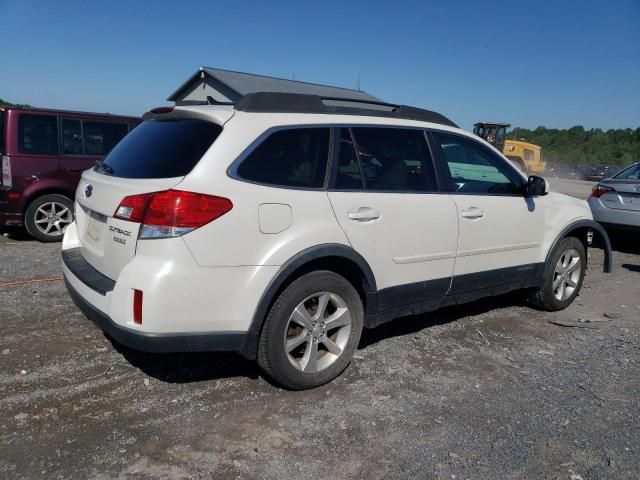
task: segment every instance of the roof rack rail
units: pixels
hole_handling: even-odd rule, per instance
[[[222,106],[220,105],[228,106],[232,106],[235,104],[232,102],[225,102],[217,101],[212,99],[211,101],[207,99],[208,100],[186,100],[176,101],[175,104],[177,106],[196,106],[211,105]]]
[[[271,92],[257,92],[246,94],[238,99],[234,106],[236,110],[247,112],[301,113],[340,114],[348,115],[373,116],[415,120],[440,124],[458,128],[456,124],[443,115],[432,111],[404,105],[393,104],[382,102],[339,97],[328,97],[306,94]]]

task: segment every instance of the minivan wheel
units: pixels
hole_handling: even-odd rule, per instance
[[[275,301],[268,314],[259,339],[258,362],[267,375],[280,384],[288,388],[298,390],[312,388],[326,383],[340,375],[348,365],[357,347],[363,327],[363,308],[361,300],[355,288],[344,277],[329,271],[314,271],[300,277],[285,288]]]
[[[37,198],[30,204],[25,213],[24,224],[29,234],[36,239],[42,242],[56,242],[61,240],[67,227],[74,221],[74,206],[72,200],[60,194],[48,194]]]
[[[544,283],[541,287],[530,292],[529,300],[534,306],[543,310],[552,311],[562,310],[570,305],[579,293],[585,274],[587,263],[586,251],[582,242],[574,237],[567,237],[559,242],[545,266]]]

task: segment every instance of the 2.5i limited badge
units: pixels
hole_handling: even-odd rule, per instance
[[[119,235],[115,235],[114,235],[113,239],[116,243],[120,243],[121,244],[126,245],[127,241],[126,238],[124,238],[117,236],[120,235],[127,237],[131,237],[131,231],[122,229],[111,225],[109,227],[109,231],[110,231]]]

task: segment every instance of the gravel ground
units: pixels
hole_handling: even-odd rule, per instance
[[[550,177],[546,179],[549,180],[550,190],[553,191],[580,198],[585,199],[589,196],[594,185],[599,182],[593,181],[585,181]]]
[[[640,462],[640,334],[640,252],[637,241],[618,244],[613,275],[602,274],[602,250],[590,249],[591,263],[580,298],[564,312],[544,313],[529,309],[517,295],[502,296],[417,317],[404,318],[365,333],[357,356],[340,379],[309,392],[285,392],[266,381],[253,363],[231,354],[186,354],[156,355],[139,353],[111,343],[79,313],[66,294],[60,275],[59,245],[36,243],[19,234],[0,240],[0,478],[102,479],[123,478],[375,478],[517,478],[582,479],[639,478]],[[33,279],[46,279],[41,282],[6,284]]]

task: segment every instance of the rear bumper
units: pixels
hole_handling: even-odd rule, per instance
[[[175,333],[168,334],[164,333],[150,333],[133,330],[117,324],[108,316],[83,298],[70,283],[65,274],[65,284],[72,299],[76,305],[83,313],[88,318],[99,328],[119,343],[134,349],[149,352],[191,352],[214,351],[231,351],[238,352],[248,358],[253,359],[257,350],[257,344],[258,334],[246,332],[197,332]]]
[[[22,213],[19,200],[11,200],[8,198],[9,188],[0,186],[0,226],[22,226],[23,222]]]
[[[607,226],[611,226],[615,225],[618,228],[640,229],[640,211],[617,209],[610,208],[605,205],[597,198],[589,197],[588,202],[595,220],[600,223]]]

